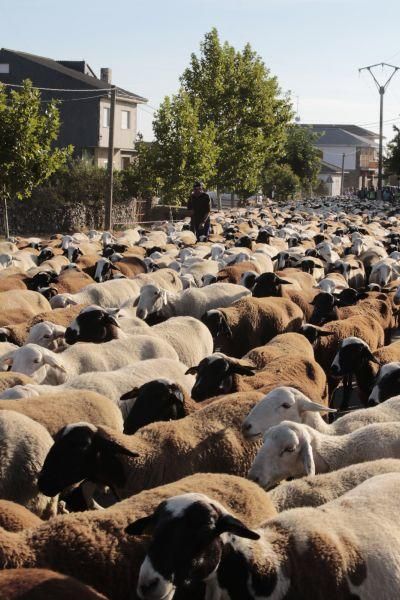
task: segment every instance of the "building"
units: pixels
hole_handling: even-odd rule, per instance
[[[306,126],[321,135],[315,144],[321,151],[323,161],[334,167],[342,168],[343,154],[344,156],[344,168],[346,172],[344,178],[344,190],[354,188],[359,189],[373,185],[376,189],[378,177],[378,163],[379,135],[356,125],[312,124]]]
[[[322,159],[320,172],[317,178],[324,183],[325,188],[327,196],[339,196],[341,193],[342,173],[342,169],[323,160]],[[346,178],[347,173],[345,170],[344,175]]]
[[[53,91],[42,91],[42,100],[47,101],[53,98],[61,100],[59,108],[61,120],[60,133],[57,142],[58,146],[74,145],[74,156],[91,161],[98,166],[107,167],[110,120],[110,101],[107,90],[111,88],[111,69],[103,68],[99,79],[85,61],[54,60],[18,51],[4,49],[0,49],[0,82],[19,85],[26,79],[30,79],[35,87],[49,88]],[[118,169],[123,168],[130,163],[135,153],[135,143],[137,132],[137,105],[146,103],[147,99],[117,86],[114,138],[114,167]],[[73,92],[59,91],[65,90],[77,90]]]

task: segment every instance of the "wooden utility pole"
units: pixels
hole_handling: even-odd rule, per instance
[[[107,175],[108,182],[107,191],[105,202],[105,230],[111,230],[112,226],[112,216],[113,194],[113,169],[114,147],[114,131],[116,96],[116,85],[111,85],[110,110],[109,137],[108,152]]]
[[[344,152],[342,155],[342,159],[341,178],[341,184],[340,195],[343,196],[344,194],[344,172],[345,158],[346,154]]]
[[[359,71],[368,70],[372,77],[378,89],[380,96],[380,117],[379,124],[380,122],[379,139],[379,151],[378,174],[378,199],[381,199],[383,176],[383,101],[386,90],[395,74],[400,68],[400,67],[388,64],[389,63],[378,63],[378,64],[367,66],[359,69]],[[379,67],[389,67],[393,71],[383,85],[380,84],[372,69]]]

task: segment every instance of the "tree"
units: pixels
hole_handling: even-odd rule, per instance
[[[26,79],[21,90],[7,93],[4,86],[0,86],[0,197],[3,201],[6,220],[7,201],[17,199],[21,200],[30,197],[34,188],[44,182],[49,176],[63,165],[72,151],[72,147],[64,148],[55,148],[53,144],[57,138],[60,125],[59,112],[55,101],[48,102],[42,109],[40,92],[34,89],[30,81]],[[6,221],[6,233],[8,238],[8,226]]]
[[[385,160],[385,169],[388,175],[389,174],[400,176],[400,130],[397,126],[393,126],[395,134],[394,138],[390,141],[387,147],[387,157]]]
[[[154,142],[144,142],[140,133],[138,137],[135,147],[137,153],[133,162],[125,169],[119,173],[122,186],[128,196],[137,198],[150,199],[154,196],[158,195],[162,182],[156,171],[157,155],[158,150]]]
[[[321,165],[321,154],[319,149],[315,147],[315,142],[321,136],[313,132],[311,128],[303,127],[296,124],[291,124],[288,129],[287,138],[285,145],[285,155],[284,162],[288,164],[294,173],[299,177],[302,187],[308,190],[317,183],[317,178]]]
[[[285,200],[289,197],[293,197],[301,190],[301,182],[299,177],[295,174],[290,166],[286,164],[276,164],[269,167],[267,171],[264,173],[263,186],[263,192],[266,196],[271,194],[272,186],[275,186],[276,200]]]
[[[155,116],[153,124],[155,139],[151,151],[144,162],[148,168],[158,175],[160,182],[160,193],[169,204],[179,204],[186,200],[195,179],[201,179],[207,185],[215,176],[215,166],[218,155],[218,149],[215,142],[215,128],[212,122],[208,123],[201,127],[199,121],[199,101],[190,99],[189,95],[181,89],[178,94],[171,97],[166,97]]]
[[[242,52],[236,50],[226,42],[221,44],[216,28],[206,34],[201,44],[200,56],[192,54],[190,66],[186,69],[181,78],[182,85],[192,102],[198,102],[199,125],[202,129],[213,123],[215,130],[215,141],[219,150],[214,181],[218,187],[234,190],[243,195],[257,190],[261,182],[262,173],[266,162],[272,163],[283,156],[287,125],[292,117],[292,109],[289,99],[282,96],[276,77],[271,76],[261,58],[254,52],[248,43]]]

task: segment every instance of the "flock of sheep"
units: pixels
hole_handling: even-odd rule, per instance
[[[114,236],[107,231],[0,241],[0,600],[123,600],[138,598],[145,600],[319,600],[337,599],[394,600],[400,596],[400,341],[392,341],[400,309],[400,214],[386,202],[324,199],[213,213],[211,239],[197,242],[186,221],[154,224],[151,229],[131,229]]]

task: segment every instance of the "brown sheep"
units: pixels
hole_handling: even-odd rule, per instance
[[[0,572],[0,597],[5,600],[103,600],[107,600],[105,596],[99,593],[72,577],[68,577],[59,573],[45,569],[10,569]]]
[[[136,519],[151,514],[161,501],[177,494],[197,492],[209,495],[222,503],[239,518],[245,519],[251,527],[277,515],[268,494],[255,484],[242,478],[221,474],[196,474],[179,481],[140,493],[103,511],[95,511],[59,516],[30,531],[15,533],[0,531],[0,566],[10,568],[23,567],[50,568],[77,577],[83,582],[94,587],[114,600],[137,599],[135,591],[140,566],[146,553],[149,540],[147,536],[129,537],[124,531],[127,525]],[[74,600],[81,600],[81,596],[75,595]],[[54,595],[50,600],[59,600]]]
[[[282,358],[292,357],[296,355],[300,356],[311,361],[314,360],[314,351],[312,345],[301,333],[290,332],[281,334],[276,336],[265,345],[253,349],[243,356],[243,360],[248,360],[255,365],[257,370],[263,369],[274,359],[278,357],[284,357]]]
[[[79,291],[84,287],[94,282],[94,280],[85,272],[78,268],[66,268],[59,274],[57,282],[54,287],[57,289],[57,293],[61,294],[64,293],[75,293]]]
[[[0,292],[0,326],[6,326],[24,322],[42,312],[52,310],[49,302],[40,294],[36,292],[28,290],[21,290],[18,289]]]
[[[282,298],[261,298],[245,297],[236,302],[230,307],[211,310],[206,312],[202,319],[209,328],[214,338],[215,346],[227,355],[239,358],[252,349],[265,344],[278,334],[299,329],[303,321],[303,313],[299,307],[289,300]]]
[[[261,269],[257,263],[250,261],[244,261],[235,265],[225,267],[218,272],[216,276],[216,281],[226,282],[229,283],[240,284],[242,276],[245,272],[250,271],[257,273],[261,273]]]
[[[16,532],[26,529],[30,529],[39,526],[43,521],[36,515],[22,505],[6,500],[0,499],[0,526],[7,531]]]
[[[338,321],[331,321],[320,327],[305,324],[302,330],[304,334],[310,342],[314,342],[314,352],[316,360],[328,375],[331,365],[341,341],[348,337],[358,337],[367,343],[373,352],[384,345],[384,333],[382,327],[376,319],[370,316],[354,316]]]
[[[21,413],[33,419],[45,427],[53,437],[63,426],[73,422],[90,422],[97,426],[105,426],[122,431],[123,424],[121,411],[113,401],[92,391],[80,390],[64,390],[59,393],[55,387],[54,393],[14,400],[10,399],[0,399],[0,410],[10,410]]]
[[[14,386],[19,385],[33,384],[36,382],[32,378],[26,375],[15,372],[0,372],[0,393]]]
[[[67,327],[85,306],[83,305],[71,305],[65,308],[58,308],[40,313],[23,323],[13,326],[6,327],[8,332],[9,332],[8,341],[17,345],[21,346],[26,343],[30,328],[37,323],[44,321],[46,321]]]
[[[24,281],[25,275],[21,273],[7,276],[0,277],[0,292],[18,289],[28,289]]]
[[[193,399],[200,402],[220,394],[249,392],[256,390],[265,394],[279,386],[290,386],[300,390],[307,396],[317,402],[327,403],[328,399],[326,377],[322,368],[314,359],[310,360],[298,355],[284,357],[279,355],[268,363],[265,369],[256,372],[254,366],[250,361],[229,357],[221,353],[216,353],[200,361],[198,366],[189,368],[187,373],[197,375],[191,394]]]

